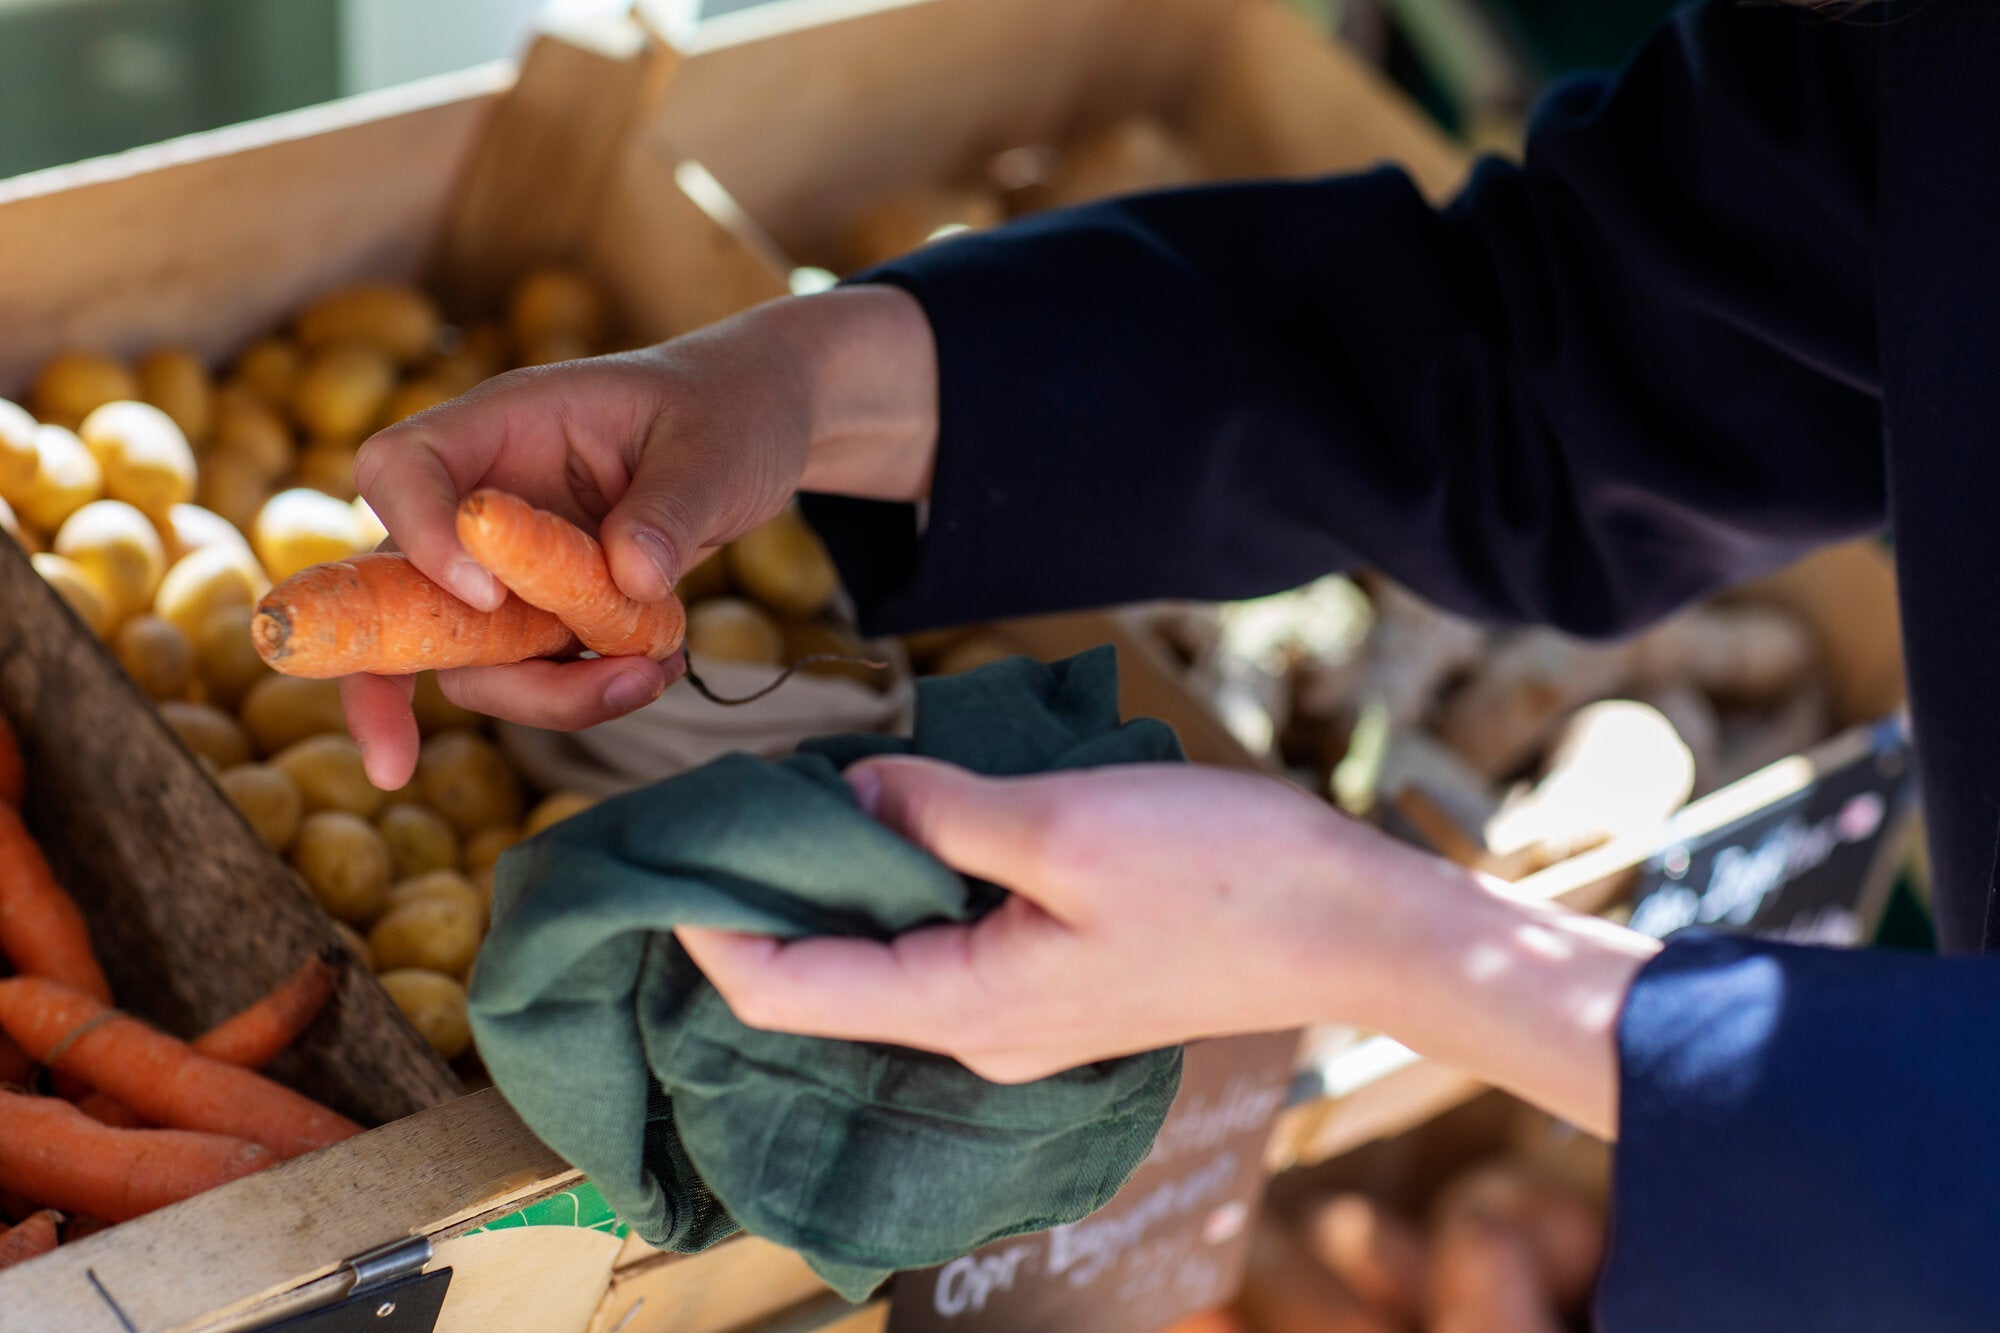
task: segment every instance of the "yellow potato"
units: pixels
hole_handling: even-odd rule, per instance
[[[78,436],[60,425],[47,424],[37,427],[34,438],[39,467],[32,491],[16,505],[23,518],[46,531],[55,531],[71,513],[104,495],[104,474],[96,459]]]
[[[847,233],[843,248],[845,258],[850,267],[859,268],[900,256],[954,231],[985,229],[1001,221],[1005,213],[999,195],[989,188],[972,185],[914,189],[889,197],[860,216]]]
[[[940,654],[931,665],[931,675],[954,675],[1015,655],[1006,645],[990,637],[976,635],[962,641]]]
[[[426,294],[403,284],[367,283],[330,293],[313,302],[298,319],[297,330],[300,343],[314,351],[342,344],[359,344],[405,365],[416,362],[430,352],[437,339],[441,322],[436,306]]]
[[[368,543],[368,549],[375,550],[388,536],[387,530],[373,509],[364,498],[357,496],[351,503],[363,540]]]
[[[394,424],[456,397],[460,391],[452,383],[431,375],[405,381],[392,395],[383,411],[383,425]]]
[[[296,836],[304,811],[301,796],[296,786],[285,773],[267,764],[247,763],[223,770],[217,780],[222,790],[259,835],[274,849],[283,852]]]
[[[517,360],[521,366],[540,366],[587,358],[593,354],[591,346],[573,335],[563,334],[551,334],[517,346]]]
[[[256,651],[250,630],[254,609],[247,606],[217,607],[205,621],[194,645],[197,670],[208,700],[226,708],[235,709],[255,685],[273,673]]]
[[[551,794],[535,806],[528,814],[522,825],[522,837],[532,837],[552,826],[591,808],[601,801],[599,797],[571,791],[564,791]]]
[[[460,840],[457,830],[437,812],[421,804],[399,802],[382,811],[375,822],[389,848],[395,875],[401,881],[436,871],[450,871],[457,866],[460,853]]]
[[[345,442],[328,441],[315,443],[301,455],[295,477],[296,484],[314,489],[341,501],[351,507],[358,494],[354,482],[354,468],[357,446]],[[365,542],[367,538],[359,513],[353,512],[353,522],[357,540]]]
[[[230,607],[253,607],[270,585],[254,556],[235,546],[220,543],[193,550],[169,567],[154,596],[153,609],[193,641],[199,638],[209,618],[218,610]]]
[[[454,870],[448,868],[431,871],[402,879],[392,885],[390,893],[390,910],[418,900],[442,900],[454,902],[472,912],[478,921],[482,935],[486,928],[487,914],[487,899],[470,879]]]
[[[294,443],[291,430],[279,412],[254,391],[239,383],[226,386],[216,397],[214,439],[208,458],[202,464],[203,473],[220,457],[232,458],[263,480],[271,483],[294,467]]]
[[[166,412],[176,423],[190,442],[204,441],[208,436],[213,422],[214,387],[204,362],[184,348],[160,347],[143,357],[136,369],[141,399]]]
[[[693,604],[687,608],[686,647],[692,657],[775,665],[783,660],[783,636],[775,620],[758,606],[740,598],[720,597]]]
[[[337,810],[372,818],[387,800],[387,795],[368,780],[357,744],[345,734],[323,733],[298,741],[271,757],[270,764],[291,779],[299,791],[305,811]]]
[[[174,505],[169,512],[167,525],[162,532],[170,565],[194,550],[213,545],[224,545],[238,550],[247,557],[251,555],[249,543],[240,530],[219,514],[195,504]]]
[[[452,977],[420,969],[404,968],[386,970],[379,974],[378,981],[417,1031],[444,1060],[455,1060],[472,1046],[465,989]]]
[[[47,552],[47,540],[34,528],[19,522],[10,505],[0,509],[0,525],[17,543],[24,551],[31,555]],[[0,506],[5,506],[5,501],[0,499]]]
[[[521,841],[524,835],[522,829],[511,824],[501,824],[480,829],[467,838],[463,860],[465,871],[474,875],[490,871],[501,854]]]
[[[416,770],[416,785],[424,800],[464,833],[472,833],[494,824],[513,824],[522,817],[523,797],[518,778],[496,747],[473,731],[456,729],[438,733],[423,741]]]
[[[27,411],[10,401],[0,398],[0,499],[16,502],[25,501],[32,493],[41,467],[35,441],[37,423]]]
[[[234,368],[234,381],[250,389],[273,409],[288,410],[301,370],[303,357],[296,343],[280,338],[266,338],[253,343],[240,354]]]
[[[322,811],[306,815],[301,821],[290,852],[290,860],[322,907],[338,920],[357,926],[371,923],[386,907],[391,865],[387,849],[373,825],[361,817],[342,811]]]
[[[368,549],[365,532],[350,504],[313,489],[295,488],[276,494],[260,511],[251,529],[253,547],[272,580],[281,580],[312,565],[347,559]]]
[[[591,347],[602,343],[609,333],[608,303],[605,292],[593,279],[575,270],[552,268],[535,271],[522,278],[510,296],[507,312],[508,331],[518,347],[535,344],[556,336],[568,337]]]
[[[273,484],[253,468],[234,456],[212,452],[200,469],[196,497],[200,505],[214,511],[240,530],[247,532],[253,525],[257,515],[273,493]]]
[[[727,561],[722,552],[715,552],[685,573],[674,587],[675,594],[685,605],[703,599],[725,595],[730,589]]]
[[[478,906],[454,898],[425,897],[391,904],[369,932],[369,943],[378,965],[386,970],[412,966],[449,975],[462,974],[471,966],[482,937]]]
[[[336,938],[352,959],[363,967],[372,972],[375,966],[373,955],[365,937],[352,926],[344,922],[336,920],[331,923]]]
[[[4,498],[0,498],[0,531],[17,541],[21,540],[21,527],[17,516],[12,507]]]
[[[820,539],[796,512],[787,510],[759,528],[730,544],[725,551],[731,576],[738,587],[782,615],[809,616],[821,609],[838,590],[838,575]]]
[[[248,762],[251,757],[248,740],[240,726],[229,715],[210,705],[170,700],[158,705],[161,716],[189,750],[208,759],[223,770]]]
[[[852,657],[869,657],[869,651],[849,631],[818,621],[791,621],[784,625],[784,659],[789,662],[799,662],[816,655],[840,655]],[[832,677],[846,677],[879,690],[886,690],[895,678],[889,670],[867,666],[858,662],[825,661],[809,663],[799,669],[804,673]]]
[[[301,680],[273,673],[252,686],[244,698],[238,715],[260,753],[271,755],[309,737],[326,734],[345,734],[345,720],[336,680]]]
[[[455,394],[460,394],[507,369],[508,353],[506,336],[496,324],[478,323],[465,328],[459,335],[457,346],[433,362],[426,372],[426,377],[451,387]]]
[[[31,390],[29,407],[40,420],[73,429],[96,408],[111,402],[139,397],[139,383],[122,364],[95,352],[74,351],[60,354],[44,365]]]
[[[142,614],[128,619],[117,631],[113,639],[114,652],[125,669],[146,693],[156,701],[184,696],[193,677],[195,653],[187,638],[172,624],[154,615]]]
[[[165,550],[153,523],[137,509],[119,500],[98,500],[81,507],[69,517],[55,535],[52,550],[71,559],[88,572],[106,596],[115,622],[149,607],[166,571]]]
[[[397,379],[395,365],[386,355],[372,348],[352,343],[330,346],[307,362],[293,393],[292,408],[297,421],[312,435],[321,438],[361,438],[377,425]]]
[[[63,599],[91,633],[101,638],[112,628],[114,622],[109,597],[92,576],[73,560],[50,551],[31,555],[32,567]]]
[[[119,401],[98,408],[83,421],[79,434],[104,471],[106,493],[164,520],[173,505],[193,500],[196,486],[196,460],[187,439],[173,419],[158,408],[144,402]]]
[[[490,923],[494,894],[495,866],[489,865],[481,869],[470,873],[471,881],[479,892]]]

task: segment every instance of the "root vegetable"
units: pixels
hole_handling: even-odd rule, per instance
[[[521,820],[524,802],[518,778],[500,752],[482,737],[469,731],[446,731],[425,739],[420,749],[415,780],[423,800],[468,835],[496,824],[512,825]]]
[[[316,490],[351,507],[359,495],[353,479],[357,445],[347,442],[317,442],[300,456],[294,480],[297,485]],[[357,535],[357,550],[367,549],[365,540]],[[362,527],[356,514],[355,530],[358,535]]]
[[[331,924],[342,949],[356,963],[372,972],[374,968],[373,954],[364,936],[352,926],[343,921],[335,920]]]
[[[523,824],[523,837],[533,837],[548,828],[593,807],[599,801],[598,797],[576,792],[556,792],[547,797],[530,811]]]
[[[358,344],[402,364],[413,364],[431,352],[442,323],[435,304],[422,292],[405,284],[365,283],[330,293],[313,302],[300,316],[296,324],[299,342],[309,350],[329,349],[344,344]]]
[[[346,724],[337,683],[330,680],[303,680],[272,674],[254,684],[244,698],[241,709],[241,721],[260,755],[273,755],[310,736],[345,732]]]
[[[741,598],[721,597],[692,605],[688,610],[686,640],[689,655],[698,659],[714,659],[763,665],[779,665],[783,659],[785,639],[775,620],[755,604]]]
[[[55,532],[72,513],[104,494],[104,471],[82,440],[66,427],[46,423],[37,427],[33,438],[39,467],[32,489],[14,502],[21,518],[46,532]]]
[[[28,412],[11,401],[0,399],[0,498],[17,503],[24,501],[33,491],[40,469],[40,463],[35,443],[38,424]]]
[[[204,623],[195,647],[196,661],[207,699],[223,707],[236,708],[254,685],[272,674],[256,651],[250,629],[253,612],[248,606],[231,606],[216,610]]]
[[[212,451],[201,467],[197,480],[196,498],[200,505],[217,513],[244,533],[252,529],[257,515],[273,493],[273,481],[236,456]]]
[[[93,950],[88,927],[75,901],[64,891],[19,814],[10,806],[0,805],[0,952],[23,977],[51,978],[92,997],[108,1001],[111,989]],[[35,1055],[26,1042],[19,1043]]]
[[[282,410],[289,406],[303,363],[302,353],[295,343],[283,338],[265,338],[251,344],[240,354],[233,368],[234,381],[252,390],[272,409]]]
[[[278,584],[260,603],[252,629],[258,652],[275,670],[291,676],[323,680],[359,672],[407,674],[422,670],[477,665],[499,665],[558,654],[573,646],[575,637],[558,617],[512,595],[494,613],[476,610],[426,578],[399,553],[379,553],[312,566]]]
[[[225,387],[216,398],[214,442],[201,467],[204,473],[220,459],[230,459],[268,485],[292,469],[294,457],[293,434],[276,408],[250,387],[239,384]]]
[[[421,732],[425,735],[452,728],[466,728],[478,726],[480,720],[479,715],[452,702],[444,695],[435,672],[427,671],[417,677],[412,703],[413,710]]]
[[[376,829],[361,817],[340,811],[322,811],[303,818],[290,852],[290,860],[322,907],[335,919],[359,926],[374,921],[386,905],[391,872],[388,850]]]
[[[931,673],[938,675],[955,675],[1013,656],[1012,650],[994,637],[976,635],[961,640],[937,656],[931,665]]]
[[[368,940],[377,965],[385,970],[417,968],[453,976],[462,975],[471,965],[481,942],[482,907],[457,895],[432,892],[428,896],[419,895],[391,905],[370,930]],[[477,898],[469,883],[465,888]]]
[[[293,391],[292,410],[299,423],[315,438],[359,439],[375,428],[396,382],[396,363],[380,349],[353,343],[333,344],[312,356],[303,369]]]
[[[201,635],[210,618],[223,609],[252,607],[267,587],[262,568],[248,551],[221,542],[190,551],[168,569],[153,598],[153,610],[193,641]]]
[[[726,594],[730,587],[726,556],[721,552],[715,552],[685,573],[675,587],[676,596],[687,606],[699,600]]]
[[[433,972],[407,968],[383,971],[377,980],[415,1028],[442,1058],[453,1061],[472,1045],[465,990],[454,978]]]
[[[687,620],[680,602],[671,595],[659,603],[640,603],[622,594],[613,580],[603,551],[597,540],[560,517],[499,491],[482,488],[461,500],[456,527],[461,542],[472,556],[523,601],[561,618],[586,648],[606,656],[646,656],[662,661],[680,648]]]
[[[276,581],[282,581],[314,565],[351,559],[366,549],[366,537],[350,504],[312,489],[294,488],[275,495],[260,511],[251,530],[253,547],[266,572]]]
[[[217,513],[192,503],[173,506],[168,515],[168,522],[161,534],[165,541],[169,563],[175,563],[192,551],[214,545],[223,545],[239,551],[247,558],[252,555],[248,540],[234,525]]]
[[[477,886],[465,876],[451,869],[426,872],[401,881],[393,885],[390,892],[390,911],[416,901],[448,901],[465,908],[476,918],[482,934],[486,927],[486,899]],[[436,969],[449,972],[456,969]]]
[[[339,983],[344,958],[338,950],[329,948],[308,958],[290,977],[252,1004],[195,1039],[191,1049],[198,1055],[250,1070],[260,1070],[294,1042],[324,1009]]]
[[[141,399],[168,414],[190,442],[205,441],[212,427],[214,389],[208,370],[200,358],[184,348],[160,347],[147,354],[135,367]]]
[[[39,419],[73,429],[96,408],[111,402],[138,398],[139,383],[122,364],[102,354],[81,350],[62,353],[45,363],[31,388],[29,407]]]
[[[183,634],[169,622],[154,615],[138,615],[127,621],[113,636],[113,649],[121,664],[139,686],[154,700],[164,700],[184,696],[193,678],[195,661],[194,649]]]
[[[229,715],[210,705],[174,700],[158,705],[162,718],[190,751],[207,758],[222,770],[248,762],[251,756],[249,741],[242,728]]]
[[[534,344],[553,337],[568,337],[588,346],[600,346],[609,334],[610,321],[606,294],[594,280],[572,269],[547,268],[534,271],[522,278],[510,295],[507,310],[507,328],[517,347]]]
[[[730,544],[723,553],[732,580],[747,593],[782,615],[809,616],[823,608],[838,589],[838,575],[821,541],[800,516],[788,510]]]
[[[61,1099],[0,1092],[0,1186],[110,1222],[125,1221],[275,1165],[278,1156],[257,1144],[218,1134],[169,1130],[121,1129],[104,1126]]]
[[[369,782],[358,746],[345,734],[327,733],[300,740],[272,757],[269,764],[294,782],[307,814],[327,810],[343,811],[371,819],[387,800],[386,793]]]
[[[91,633],[101,638],[109,632],[115,622],[110,598],[98,581],[73,560],[54,553],[38,553],[30,557],[33,568],[59,595]]]
[[[390,852],[393,874],[399,882],[436,871],[450,871],[458,865],[460,854],[460,839],[457,831],[441,814],[426,806],[406,802],[392,805],[381,812],[375,823]]]
[[[521,841],[524,835],[520,828],[509,823],[481,828],[468,837],[465,848],[464,865],[469,874],[490,870],[503,852]]]
[[[296,835],[304,813],[301,795],[291,778],[270,765],[250,763],[228,768],[219,774],[217,782],[223,792],[267,844],[281,853],[288,848]]]
[[[157,407],[139,401],[118,401],[97,408],[82,422],[78,433],[103,470],[105,493],[164,520],[173,505],[193,500],[196,487],[196,462],[187,438],[173,419]]]
[[[53,551],[78,563],[106,595],[113,619],[120,621],[149,607],[167,569],[165,550],[153,522],[135,506],[116,499],[95,501],[78,508],[54,535]]]

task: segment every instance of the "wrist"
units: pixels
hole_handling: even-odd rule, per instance
[[[782,346],[805,396],[808,444],[801,489],[887,500],[915,501],[928,496],[938,430],[936,351],[929,323],[920,304],[906,292],[890,286],[857,286],[773,303],[762,310],[759,332]]]

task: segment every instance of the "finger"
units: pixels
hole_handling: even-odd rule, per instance
[[[348,728],[361,752],[368,780],[379,789],[392,792],[408,784],[414,772],[420,741],[412,704],[416,678],[354,675],[339,680],[339,689]]]
[[[735,535],[724,512],[740,507],[743,501],[703,450],[682,442],[652,441],[639,452],[629,488],[606,516],[599,531],[615,582],[629,597],[648,602],[661,600],[719,539]]]
[[[445,404],[428,423],[391,427],[368,440],[355,457],[355,485],[390,534],[389,545],[406,553],[419,570],[477,609],[497,610],[506,595],[496,579],[466,553],[455,535],[456,509],[463,490],[441,450],[459,451],[459,469],[475,480],[490,457],[490,445],[459,429],[461,417]]]
[[[988,779],[940,761],[910,757],[888,757],[857,762],[845,774],[863,809],[878,821],[961,872],[1009,888],[1049,908],[1054,886],[1045,873],[1044,847],[1051,805],[1042,787],[1030,780]]]
[[[466,709],[545,730],[574,731],[602,723],[649,704],[685,671],[685,658],[677,655],[664,664],[645,658],[595,658],[566,662],[539,660],[500,667],[461,668],[438,673],[440,686],[448,699]]]
[[[847,1040],[886,1042],[957,1055],[980,1042],[983,1024],[1007,1007],[995,1003],[996,976],[1004,977],[1008,963],[995,957],[995,935],[1005,930],[995,914],[975,926],[937,926],[911,931],[888,943],[848,938],[818,937],[787,941],[724,930],[678,926],[676,936],[739,1019],[751,1027]]]

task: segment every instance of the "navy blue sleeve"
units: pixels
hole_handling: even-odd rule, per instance
[[[1872,32],[1787,5],[1752,7],[1728,1],[1682,11],[1615,76],[1566,82],[1538,108],[1524,165],[1484,162],[1452,205],[1435,211],[1398,170],[1319,180],[1193,188],[1065,211],[937,244],[861,277],[905,287],[925,306],[938,340],[942,435],[928,522],[919,535],[909,507],[809,496],[806,512],[827,538],[871,629],[888,630],[1169,596],[1234,599],[1367,564],[1441,603],[1489,619],[1614,634],[1828,541],[1880,528],[1885,506],[1875,359],[1872,230]]]
[[[2000,1098],[2000,962],[1786,946],[1729,937],[1675,937],[1640,974],[1621,1019],[1621,1104],[1610,1259],[1597,1298],[1604,1333],[1694,1329],[1769,1330],[1773,1333],[1990,1330],[2000,1323],[2000,1264],[1994,1257],[1994,1200],[2000,1188],[2000,1138],[1992,1119]]]

